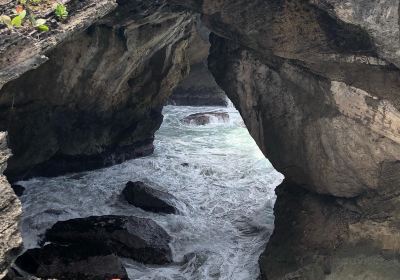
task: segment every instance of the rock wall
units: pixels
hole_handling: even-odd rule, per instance
[[[188,12],[174,12],[169,7],[153,1],[120,1],[119,6],[115,12],[99,20],[84,32],[72,34],[55,48],[45,54],[49,60],[34,70],[29,71],[4,86],[0,92],[0,129],[8,131],[13,156],[10,160],[6,174],[12,180],[39,175],[50,176],[68,172],[97,168],[120,162],[127,159],[150,154],[153,150],[154,133],[159,127],[162,121],[162,107],[172,90],[188,72],[188,65],[186,51],[193,24],[193,18]]]
[[[161,108],[174,88],[187,74],[189,69],[186,51],[195,19],[189,12],[172,10],[164,1],[87,0],[65,2],[69,11],[68,19],[60,23],[53,20],[53,9],[49,8],[39,12],[38,17],[49,19],[50,32],[40,33],[27,26],[11,31],[0,25],[0,131],[7,131],[0,134],[0,277],[1,280],[21,247],[21,239],[18,228],[21,205],[7,181],[27,178],[38,175],[52,176],[67,172],[97,168],[152,153],[154,133],[162,122]],[[0,0],[0,12],[10,10],[14,2]],[[8,131],[8,147],[5,140]]]
[[[188,50],[188,56],[190,63],[190,70],[189,75],[175,88],[167,103],[180,106],[227,106],[227,98],[223,90],[218,86],[208,68],[207,61],[210,47],[209,38],[210,31],[200,23],[200,20],[198,20],[191,39]]]
[[[308,69],[298,65],[294,62],[276,57],[270,57],[273,61],[270,65],[265,58],[258,58],[247,50],[236,48],[231,49],[230,43],[216,38],[210,64],[218,80],[227,91],[234,103],[240,105],[240,109],[253,136],[257,141],[266,155],[287,178],[318,193],[350,198],[358,196],[369,190],[377,190],[383,185],[381,179],[386,167],[400,159],[400,149],[398,136],[399,112],[393,104],[361,89],[314,74]],[[396,69],[382,69],[389,75],[399,73]]]
[[[298,275],[306,279],[323,279],[340,275],[341,270],[356,271],[357,267],[367,266],[365,273],[376,279],[396,279],[386,277],[386,272],[396,276],[400,263],[395,262],[383,271],[376,265],[369,265],[365,256],[370,256],[370,263],[375,264],[386,259],[396,259],[399,251],[399,226],[396,222],[399,218],[400,200],[398,188],[400,180],[399,171],[400,145],[395,139],[399,113],[389,101],[375,97],[360,89],[316,75],[290,61],[275,57],[275,64],[253,55],[247,50],[232,46],[228,41],[215,37],[213,53],[210,58],[211,66],[217,78],[234,103],[238,105],[250,131],[266,155],[285,176],[287,182],[277,194],[275,231],[261,260],[261,268],[266,279],[284,279]],[[346,265],[345,257],[350,259]]]
[[[201,12],[203,21],[218,35],[213,36],[209,65],[217,82],[240,111],[250,132],[264,153],[286,178],[286,183],[277,190],[278,197],[275,209],[276,220],[274,233],[260,261],[263,279],[396,279],[400,266],[398,260],[400,239],[398,221],[400,217],[399,169],[400,151],[400,118],[398,52],[399,42],[398,1],[314,1],[258,1],[225,0],[219,1],[170,1],[182,7]]]
[[[190,73],[176,88],[168,101],[169,104],[180,106],[227,106],[228,100],[226,95],[222,89],[217,85],[212,75],[208,69],[207,62],[205,61],[190,66]]]
[[[7,146],[7,134],[4,132],[0,132],[0,210],[0,280],[7,274],[7,270],[14,257],[17,255],[22,244],[22,240],[20,234],[18,225],[21,212],[21,206],[20,202],[12,189],[3,173],[7,166],[7,159],[10,157],[11,153]]]

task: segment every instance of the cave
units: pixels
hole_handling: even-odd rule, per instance
[[[176,202],[177,179],[169,175],[172,194],[160,184],[155,190],[148,186],[149,182],[125,182],[144,179],[134,173],[132,166],[148,165],[156,181],[164,178],[160,171],[164,168],[180,171],[189,181],[197,178],[187,170],[202,164],[195,158],[188,162],[165,151],[185,143],[186,132],[172,126],[177,118],[188,129],[193,133],[203,132],[202,124],[213,137],[225,137],[229,130],[220,125],[233,115],[243,124],[234,123],[248,141],[232,144],[231,149],[250,155],[255,150],[266,168],[261,171],[249,163],[249,177],[277,171],[284,175],[270,184],[260,181],[253,194],[255,203],[260,201],[270,218],[276,217],[270,229],[253,224],[236,219],[238,229],[253,235],[258,262],[253,260],[252,275],[242,274],[236,261],[233,270],[223,274],[214,266],[206,273],[195,271],[189,279],[259,279],[273,280],[294,279],[316,280],[365,279],[398,280],[400,243],[399,229],[400,137],[399,4],[394,1],[330,0],[220,0],[165,0],[155,1],[71,0],[62,2],[69,12],[62,20],[40,1],[30,13],[47,19],[49,30],[44,33],[27,22],[18,28],[8,28],[3,16],[0,30],[0,171],[5,174],[0,177],[0,279],[26,279],[16,267],[25,263],[26,271],[43,272],[43,268],[32,265],[35,259],[57,262],[59,273],[53,279],[127,279],[126,266],[149,279],[170,279],[164,265],[188,271],[207,262],[207,249],[224,243],[193,244],[206,255],[185,253],[175,259],[169,244],[174,242],[165,231],[185,230],[179,216],[191,205]],[[68,189],[68,197],[78,209],[79,203],[85,203],[93,209],[89,218],[82,212],[54,207],[44,214],[56,217],[51,221],[28,219],[38,206],[30,202],[22,207],[32,212],[22,213],[21,202],[17,197],[24,189],[31,196],[55,189],[52,200],[64,201],[60,189]],[[25,251],[20,231],[40,231],[40,240],[24,240],[25,248],[31,241],[42,248],[20,256]],[[217,172],[219,165],[226,167],[236,163],[234,157],[199,172],[220,179],[226,178]],[[97,201],[90,201],[90,191],[102,191],[112,203],[96,210]],[[125,198],[144,209],[132,212],[126,203],[116,213],[109,210],[120,202],[122,187]],[[278,185],[275,205],[265,206],[266,186]],[[182,115],[183,107],[192,105],[201,106],[218,105],[228,109],[211,110],[207,114],[192,107]],[[174,219],[159,219],[159,214],[151,214],[155,222],[142,217],[143,211],[167,211]],[[121,264],[120,257],[159,265],[152,270],[137,264]],[[15,6],[12,1],[0,1],[1,15],[9,13]],[[142,199],[130,198],[132,189],[142,190],[141,197],[151,196],[152,206]],[[101,262],[101,276],[88,274],[85,269]],[[64,258],[78,260],[74,268],[80,276],[73,274]],[[103,186],[98,189],[86,188],[85,179]],[[215,263],[236,255],[211,256]],[[217,143],[198,143],[199,147],[212,149]],[[241,202],[250,210],[247,193]],[[225,193],[215,193],[210,189],[208,194],[224,198]],[[87,247],[72,242],[71,238],[79,239]],[[175,203],[166,206],[164,198]],[[109,225],[119,230],[110,233]]]

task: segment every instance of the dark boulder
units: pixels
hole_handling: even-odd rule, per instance
[[[183,119],[182,121],[187,124],[201,125],[205,125],[211,123],[213,119],[215,119],[219,122],[225,122],[229,121],[229,114],[225,112],[205,112],[203,113],[198,113],[192,114],[184,118]]]
[[[138,181],[136,182],[128,182],[125,188],[122,193],[124,197],[128,202],[136,207],[140,208],[144,210],[153,212],[158,213],[175,214],[179,211],[173,206],[173,201],[176,201],[176,198],[170,194],[153,188],[143,183],[143,182]]]
[[[25,190],[26,189],[22,186],[17,184],[15,184],[11,185],[12,188],[15,193],[18,197],[22,196]]]
[[[172,262],[172,253],[169,244],[171,238],[163,228],[153,221],[149,219],[135,217],[119,216],[108,215],[110,216],[94,216],[85,218],[81,218],[58,222],[50,229],[46,231],[45,237],[44,241],[48,241],[60,244],[95,242],[107,247],[114,253],[119,256],[133,259],[139,262],[154,264],[163,264]]]
[[[65,246],[65,245],[50,244],[40,248],[36,248],[28,250],[16,260],[16,265],[23,270],[38,277],[48,279],[50,278],[74,280],[97,280],[114,279],[129,280],[127,273],[120,260],[110,249],[100,244],[88,242],[84,242],[78,243]]]

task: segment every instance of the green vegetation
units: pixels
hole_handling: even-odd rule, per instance
[[[65,20],[68,16],[68,12],[66,6],[61,3],[58,3],[55,9],[55,13],[56,17],[60,20]]]
[[[37,18],[32,10],[32,6],[34,6],[35,11],[39,9],[42,2],[49,2],[44,0],[17,0],[17,4],[11,15],[0,15],[0,24],[4,25],[10,29],[16,28],[20,28],[24,26],[31,26],[35,28],[40,31],[45,32],[49,30],[49,28],[46,24],[46,19],[41,18]],[[54,7],[54,14],[59,21],[67,20],[68,15],[68,11],[65,5],[61,3],[57,3]]]
[[[4,24],[9,28],[17,27],[17,28],[21,27],[26,16],[27,12],[22,6],[17,6],[15,10],[14,14],[12,18],[9,16],[5,15],[1,15],[0,18],[0,23]]]
[[[17,5],[11,16],[5,15],[0,15],[0,23],[6,25],[9,29],[16,28],[21,28],[24,24],[26,22],[26,18],[29,18],[28,22],[34,27],[41,31],[46,31],[50,28],[45,24],[47,20],[41,18],[37,19],[35,17],[31,10],[30,6],[32,1],[32,3],[37,4],[41,2],[41,0],[24,0],[19,0],[19,5]]]

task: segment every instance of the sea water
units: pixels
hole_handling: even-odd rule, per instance
[[[44,232],[57,221],[96,215],[132,215],[151,218],[161,225],[174,238],[171,244],[175,264],[164,266],[152,266],[140,264],[127,259],[123,260],[131,279],[170,279],[205,280],[209,279],[244,280],[256,280],[259,275],[258,259],[266,244],[273,229],[273,207],[275,199],[274,189],[283,179],[261,152],[245,127],[239,113],[232,107],[186,107],[166,106],[163,111],[164,121],[156,135],[154,155],[132,160],[114,166],[94,171],[79,173],[53,178],[36,178],[19,183],[27,188],[21,199],[23,207],[22,230],[25,248],[36,247]],[[134,207],[123,201],[120,195],[127,181],[143,181],[159,189],[174,195],[178,200],[179,215],[161,215],[150,213]],[[183,117],[200,112],[225,112],[229,114],[229,120],[212,118],[210,124],[199,126],[182,122]]]

